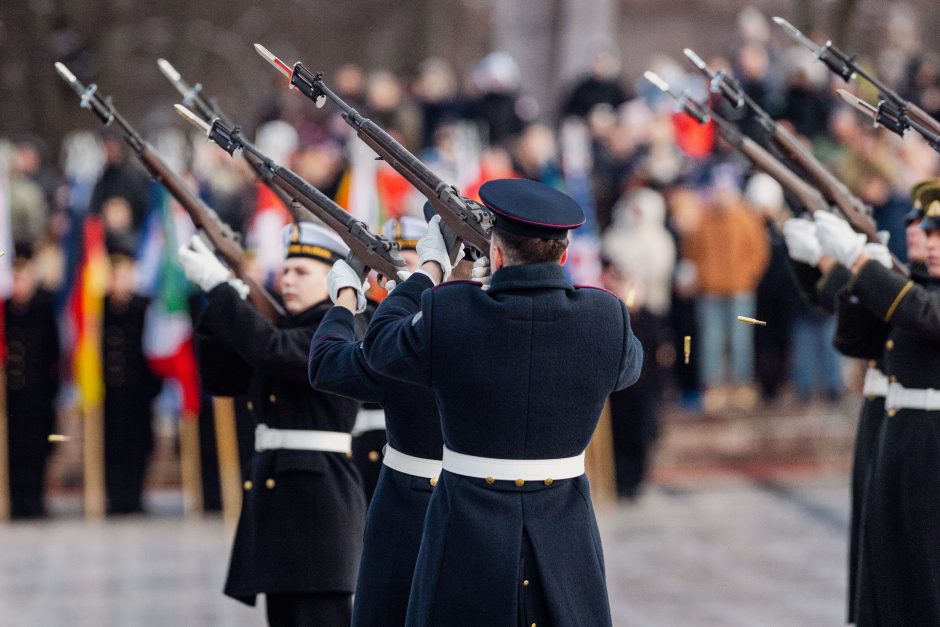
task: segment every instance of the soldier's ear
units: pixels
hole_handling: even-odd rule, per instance
[[[566,249],[562,254],[559,260],[559,265],[560,265],[564,266],[566,263],[568,259],[568,250]]]

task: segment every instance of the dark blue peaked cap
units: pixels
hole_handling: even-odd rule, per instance
[[[575,200],[563,193],[545,184],[525,179],[498,179],[483,184],[478,192],[484,205],[495,214],[495,228],[518,236],[547,239],[564,239],[567,235],[568,230],[581,226],[585,221],[584,212]]]

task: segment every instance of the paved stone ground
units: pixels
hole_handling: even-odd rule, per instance
[[[841,625],[843,613],[846,526],[848,517],[846,477],[840,473],[791,474],[785,481],[758,480],[741,475],[693,475],[661,481],[647,490],[637,503],[602,508],[600,512],[615,625],[643,626],[710,625]],[[56,498],[57,518],[44,522],[0,527],[0,624],[7,626],[124,627],[162,625],[186,627],[264,625],[263,611],[245,607],[221,595],[231,533],[218,518],[190,521],[179,519],[177,494],[165,491],[151,497],[151,508],[159,515],[88,524],[77,516],[78,502],[72,498]]]

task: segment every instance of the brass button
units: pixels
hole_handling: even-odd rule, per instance
[[[893,383],[896,382],[897,382],[897,377],[893,375],[889,377],[889,381]]]
[[[276,396],[273,394],[272,393],[269,397],[269,401],[273,404],[276,403]]]
[[[353,455],[352,451],[347,451],[346,454],[347,458],[352,458],[353,456]]]
[[[244,482],[243,486],[246,491],[248,491],[252,489],[253,485],[251,481],[249,480],[248,480]]]
[[[552,485],[553,481],[553,479],[549,477],[544,480],[544,484],[547,486],[548,486]]]
[[[892,350],[894,347],[894,343],[893,339],[888,339],[885,345],[888,350]]]
[[[265,484],[268,489],[273,489],[275,486],[275,480],[272,478],[270,478],[266,480]]]
[[[485,479],[486,483],[492,485],[495,481],[496,480],[492,477],[486,477]]]
[[[529,581],[530,580],[526,579],[524,581],[523,579],[522,585],[525,587],[529,586]]]
[[[537,623],[533,623],[532,622],[531,627],[537,627],[536,624]]]
[[[515,480],[515,485],[519,487],[520,487],[524,486],[525,482],[523,479],[520,478]]]
[[[876,361],[874,360],[870,360],[868,363],[868,367],[871,369],[875,369],[876,367]]]
[[[373,450],[368,453],[368,459],[372,462],[376,462],[379,460],[380,456],[379,452],[374,450]]]
[[[897,411],[896,409],[892,408],[887,410],[887,415],[892,417],[896,415]]]
[[[254,405],[252,401],[248,401],[246,404],[247,409],[253,411],[254,409]]]
[[[438,479],[436,478],[431,478],[430,477],[429,482],[432,487],[435,487],[437,484],[438,483]]]

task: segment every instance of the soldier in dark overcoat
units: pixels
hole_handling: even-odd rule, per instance
[[[203,384],[209,393],[224,396],[249,394],[258,425],[249,477],[244,483],[243,504],[224,593],[253,606],[257,594],[266,594],[267,617],[270,625],[348,625],[351,617],[351,601],[361,549],[365,504],[361,483],[351,459],[351,433],[358,407],[357,401],[311,390],[308,380],[308,360],[311,338],[330,307],[325,280],[332,263],[349,252],[341,240],[330,231],[308,222],[285,226],[285,256],[280,285],[288,315],[276,325],[263,318],[245,301],[247,286],[233,278],[198,237],[178,253],[187,276],[207,293],[208,304],[200,316],[196,331],[196,348]]]
[[[444,445],[441,477],[431,497],[409,603],[407,625],[611,625],[611,618],[605,582],[603,554],[582,458],[609,393],[635,383],[641,367],[642,349],[631,330],[625,304],[605,290],[572,286],[561,264],[566,260],[567,231],[584,223],[583,211],[570,197],[541,183],[519,179],[491,181],[481,187],[480,196],[495,218],[489,257],[494,271],[488,292],[475,283],[455,282],[441,284],[452,267],[436,216],[418,247],[422,268],[392,292],[378,308],[364,339],[364,352],[369,365],[383,374],[433,389],[440,412]],[[468,385],[459,368],[466,363],[479,365],[479,385]]]
[[[148,461],[154,445],[152,404],[161,387],[161,381],[151,370],[143,350],[144,322],[150,299],[135,293],[135,266],[132,243],[112,237],[108,242],[109,248],[110,272],[108,290],[105,298],[102,328],[102,362],[104,378],[104,451],[107,510],[110,515],[142,512],[142,494]]]
[[[15,518],[42,517],[46,512],[43,500],[43,489],[50,445],[47,438],[54,428],[55,416],[54,404],[59,385],[59,338],[55,315],[53,294],[38,286],[31,245],[17,244],[13,265],[13,286],[10,300],[6,301],[3,321],[7,353],[6,376],[7,411],[9,447],[9,472],[11,516]]]
[[[440,473],[442,446],[439,414],[431,390],[376,373],[367,365],[357,337],[353,315],[358,300],[350,298],[346,303],[342,298],[324,318],[314,337],[311,350],[310,373],[311,384],[317,389],[344,395],[361,401],[377,403],[385,411],[388,443],[384,452],[382,470],[368,514],[353,614],[353,626],[391,627],[404,625],[409,596],[428,503]],[[383,229],[386,236],[398,243],[410,271],[417,268],[416,242],[426,230],[426,223],[418,218],[404,217]],[[359,303],[364,302],[355,272],[343,261],[338,261],[331,273],[331,296],[342,286],[356,288]]]
[[[839,305],[858,304],[870,312],[868,342],[883,344],[884,373],[889,379],[885,401],[886,413],[878,437],[877,453],[869,463],[869,485],[865,495],[861,522],[855,616],[858,625],[940,624],[940,545],[935,541],[940,530],[940,467],[936,462],[940,454],[940,391],[940,285],[934,279],[940,277],[940,194],[926,205],[922,227],[928,232],[927,259],[929,279],[922,285],[890,269],[890,258],[871,255],[844,221],[832,216],[816,216],[817,234],[824,251],[854,272]]]

